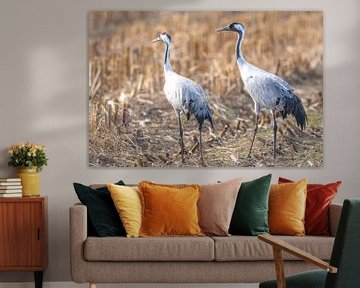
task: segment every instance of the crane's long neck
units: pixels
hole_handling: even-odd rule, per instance
[[[164,66],[164,70],[165,74],[170,71],[172,71],[172,68],[170,62],[170,44],[166,43],[165,44],[165,49]]]
[[[235,49],[235,53],[238,64],[241,66],[246,63],[247,63],[242,53],[242,47],[243,35],[242,33],[238,33],[238,37]]]

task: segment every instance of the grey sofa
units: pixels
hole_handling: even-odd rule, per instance
[[[97,283],[251,283],[255,283],[274,278],[275,273],[271,246],[251,236],[207,237],[162,237],[140,238],[112,237],[88,237],[87,230],[87,207],[81,204],[77,204],[70,208],[70,233],[71,273],[73,281],[80,283],[89,283],[91,288],[95,288]],[[331,237],[306,236],[302,237],[286,236],[280,237],[288,242],[326,261],[330,259],[333,243],[342,206],[337,204],[331,204],[330,209]],[[300,261],[288,254],[284,254],[286,274],[292,274],[314,268],[310,264]]]

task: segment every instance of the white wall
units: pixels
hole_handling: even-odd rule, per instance
[[[161,182],[209,182],[219,179],[223,180],[242,175],[248,180],[272,171],[275,180],[279,175],[293,178],[307,177],[312,181],[323,183],[340,179],[344,182],[336,201],[342,201],[345,197],[360,197],[360,130],[358,126],[360,122],[359,108],[360,104],[360,2],[356,0],[304,0],[300,1],[278,0],[221,0],[180,0],[176,1],[154,0],[150,1],[88,0],[66,1],[34,0],[30,1],[10,0],[1,0],[0,5],[0,169],[1,177],[14,175],[15,169],[7,167],[6,148],[11,144],[23,141],[34,141],[48,146],[49,165],[41,174],[41,194],[49,196],[49,265],[45,275],[45,281],[69,281],[68,208],[77,200],[71,182],[96,183],[123,179],[129,183],[136,183],[143,178]],[[225,9],[230,10],[324,10],[325,51],[324,62],[324,125],[325,142],[324,167],[315,169],[261,169],[257,168],[195,169],[99,169],[89,168],[87,162],[87,11],[96,9],[119,10],[135,9],[150,10],[166,9],[181,10]],[[0,281],[32,281],[32,275],[28,273],[0,273]]]

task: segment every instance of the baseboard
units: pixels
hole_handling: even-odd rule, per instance
[[[217,284],[98,284],[96,288],[157,288],[258,288],[258,284],[221,284],[215,283]],[[78,284],[71,282],[44,282],[43,288],[87,288],[90,286],[87,284]],[[4,282],[0,284],[0,288],[34,288],[34,283],[28,282],[17,283],[13,282]]]

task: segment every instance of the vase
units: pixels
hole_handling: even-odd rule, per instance
[[[40,195],[39,174],[37,171],[37,167],[32,166],[34,167],[20,167],[16,176],[21,179],[22,185],[22,196],[25,197],[36,197]]]

